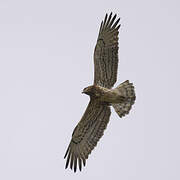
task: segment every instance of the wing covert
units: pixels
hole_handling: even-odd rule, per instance
[[[82,118],[78,124],[75,128],[73,132],[71,141],[64,157],[65,159],[67,156],[66,164],[66,168],[65,166],[66,169],[70,163],[70,169],[74,169],[75,173],[77,169],[77,165],[79,165],[79,169],[81,172],[82,167],[82,163],[85,167],[86,161],[87,158],[88,160],[88,156],[97,144],[97,143],[102,136],[107,125],[109,121],[110,114],[111,114],[109,106],[100,104],[98,101],[94,100],[90,100],[90,101],[86,110]]]
[[[115,83],[117,78],[118,60],[118,35],[120,26],[119,22],[121,18],[119,18],[115,21],[117,15],[115,14],[112,18],[112,12],[109,16],[106,14],[104,21],[102,21],[100,28],[98,37],[94,52],[94,84],[102,86],[107,88],[111,88],[114,84]]]

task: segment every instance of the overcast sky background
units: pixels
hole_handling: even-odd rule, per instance
[[[113,0],[109,1],[95,0],[87,1],[33,0],[29,1],[19,0],[0,0],[0,179],[5,180],[80,180],[84,179],[89,180],[101,178],[107,180],[111,179],[134,180],[180,180],[180,129],[179,103],[180,99],[180,84],[179,80],[180,74],[180,2],[176,0],[169,1],[165,0],[156,0],[146,1],[142,0],[130,1]],[[106,12],[110,13],[111,11],[118,14],[121,18],[120,41],[118,80],[115,86],[128,79],[135,84],[137,99],[129,115],[122,119],[112,110],[112,116],[104,135],[95,149],[91,154],[83,171],[75,174],[70,170],[65,170],[64,154],[71,138],[72,131],[80,119],[90,99],[81,93],[82,89],[93,83],[93,53],[100,24]]]

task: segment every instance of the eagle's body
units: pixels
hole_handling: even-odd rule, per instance
[[[106,102],[111,104],[109,105],[113,104],[117,104],[122,103],[126,101],[126,95],[124,95],[122,88],[118,88],[118,87],[114,89],[110,89],[96,85],[91,85],[93,86],[88,86],[88,87],[84,89],[83,93],[84,93],[90,96],[91,99],[93,99],[97,100],[101,102]],[[132,93],[132,97],[134,95],[133,92],[134,94],[133,88],[130,93]],[[128,83],[128,82],[129,81],[125,82]]]
[[[65,155],[65,159],[67,156],[66,167],[67,168],[70,162],[70,168],[76,172],[77,164],[79,165],[79,169],[82,170],[82,163],[85,165],[88,156],[97,144],[97,143],[102,136],[106,127],[108,123],[111,112],[109,107],[112,106],[120,117],[124,116],[129,113],[130,110],[135,101],[135,93],[133,84],[128,82],[128,80],[120,84],[120,85],[113,89],[112,88],[117,79],[118,57],[118,37],[119,29],[120,25],[118,25],[120,19],[116,20],[116,15],[112,17],[112,12],[108,17],[107,13],[103,22],[102,20],[97,42],[94,53],[94,84],[85,88],[82,92],[90,96],[90,100],[87,108],[84,114],[78,124],[73,131],[72,138]]]

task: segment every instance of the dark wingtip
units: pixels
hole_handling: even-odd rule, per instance
[[[69,143],[69,145],[64,156],[64,160],[65,159],[69,151],[70,145]]]
[[[68,167],[71,154],[69,152],[66,162],[65,169],[67,169],[67,167]]]
[[[68,165],[68,163],[66,161],[65,169],[67,169]]]
[[[112,29],[115,29],[120,20],[120,18],[118,18],[114,24],[113,23]],[[119,26],[119,25],[118,24],[118,26]]]
[[[118,30],[121,26],[121,25],[122,24],[118,25],[116,29]]]
[[[81,171],[82,167],[82,162],[80,156],[78,159],[79,170]]]
[[[65,154],[64,156],[64,160],[66,158],[67,154]]]
[[[64,156],[64,160],[66,158],[68,151],[69,150],[67,150]]]
[[[108,16],[107,12],[105,15],[104,21],[106,21],[106,20]]]
[[[107,20],[108,14],[106,13],[103,24],[103,27],[105,25]]]
[[[121,27],[121,23],[117,28],[119,29]]]
[[[83,159],[83,164],[85,168],[86,162],[86,161],[87,160]]]
[[[114,20],[117,16],[117,15],[116,13],[113,18]]]

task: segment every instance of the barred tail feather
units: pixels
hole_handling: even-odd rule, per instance
[[[122,117],[129,113],[130,110],[135,101],[136,98],[133,84],[131,82],[130,84],[128,80],[122,83],[116,88],[114,89],[117,89],[125,98],[124,102],[118,103],[116,104],[112,104],[112,105],[119,116],[120,117]]]

